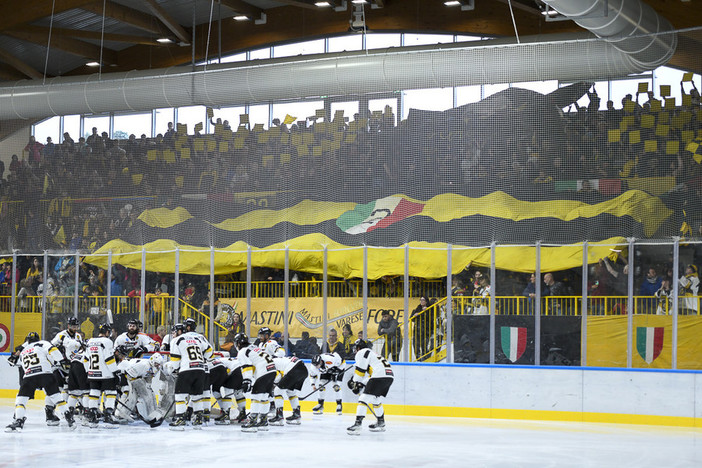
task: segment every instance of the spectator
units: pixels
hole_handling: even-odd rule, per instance
[[[154,334],[148,334],[148,336],[158,343],[160,348],[163,341],[163,339],[168,333],[168,327],[164,325],[159,325],[156,329],[156,333]]]
[[[347,323],[342,326],[342,337],[341,341],[343,348],[343,354],[339,354],[345,359],[353,359],[355,354],[354,349],[355,338],[353,335],[350,324]]]
[[[673,291],[671,285],[671,281],[668,277],[661,280],[661,286],[655,293],[655,297],[657,298],[657,302],[656,315],[670,315],[672,311],[671,309],[672,303],[672,299]]]
[[[561,281],[556,281],[552,273],[546,273],[544,276],[544,282],[546,286],[543,296],[553,296],[548,301],[548,309],[550,314],[555,315],[562,315],[566,314],[570,304],[570,299],[565,296],[570,296],[572,293],[568,287]]]
[[[30,136],[29,141],[23,150],[28,153],[28,160],[30,165],[34,167],[38,167],[41,162],[42,152],[44,145],[36,141],[34,136]]]
[[[357,335],[357,339],[360,340],[365,343],[365,347],[370,348],[372,348],[372,342],[368,340],[365,339],[364,336],[363,330],[362,329],[358,331]]]
[[[413,349],[415,354],[415,359],[420,361],[425,359],[428,352],[428,342],[433,330],[433,323],[431,311],[429,310],[432,304],[428,297],[421,295],[419,305],[413,310],[410,316],[410,322],[412,325]]]
[[[320,350],[316,342],[316,338],[310,338],[309,331],[303,331],[301,334],[301,339],[295,344],[294,351],[294,355],[302,359],[310,359],[316,355],[320,354]]]
[[[330,354],[335,353],[339,354],[339,356],[343,356],[344,352],[343,345],[338,339],[337,331],[333,328],[329,330],[328,337],[328,341],[323,345],[322,349],[322,353],[326,353]]]
[[[698,310],[698,294],[700,282],[698,275],[698,270],[696,265],[688,264],[685,269],[685,275],[679,278],[680,295],[685,297],[681,301],[681,314],[696,314]]]
[[[402,336],[398,323],[389,310],[385,309],[381,311],[381,320],[378,325],[378,335],[385,340],[382,353],[385,358],[389,358],[391,355],[393,361],[399,361],[399,354],[402,342]]]
[[[647,271],[646,276],[640,287],[639,296],[651,297],[655,296],[657,291],[661,290],[662,280],[657,274],[655,267],[649,267]],[[642,305],[647,313],[652,313],[657,301],[654,299],[642,299]]]
[[[473,292],[472,309],[472,313],[478,315],[486,315],[490,314],[489,303],[491,293],[490,288],[490,280],[488,276],[480,274],[478,277],[476,271],[477,280],[477,284]]]

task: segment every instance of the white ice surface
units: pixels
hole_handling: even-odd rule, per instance
[[[271,427],[268,432],[242,433],[238,426],[208,426],[199,432],[189,427],[183,432],[171,432],[166,424],[153,430],[140,422],[112,429],[80,427],[70,432],[64,422],[58,427],[46,427],[42,402],[30,401],[25,429],[20,433],[0,433],[0,467],[44,468],[71,467],[190,467],[208,466],[245,468],[250,466],[285,467],[363,468],[370,467],[611,467],[702,467],[702,429],[693,429],[607,424],[511,421],[496,420],[387,416],[387,432],[371,434],[367,427],[375,418],[367,416],[361,436],[349,436],[344,429],[354,421],[354,414],[316,416],[304,412],[301,426]],[[0,422],[3,428],[12,421],[12,400],[0,398]]]

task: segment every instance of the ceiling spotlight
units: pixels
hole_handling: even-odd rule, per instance
[[[245,15],[238,15],[233,17],[233,19],[237,21],[244,21],[249,20],[249,17]]]
[[[92,67],[96,67],[100,66],[100,63],[96,61],[86,62],[86,66]]]
[[[315,6],[320,7],[329,7],[331,6],[330,2],[326,1],[319,1],[315,3]]]
[[[169,38],[164,37],[162,38],[158,38],[156,41],[163,44],[173,43],[174,42],[173,40]]]
[[[351,3],[357,5],[366,4],[369,2],[366,0],[352,0]]]
[[[444,5],[450,7],[460,6],[462,11],[474,10],[474,0],[448,0],[444,1]]]

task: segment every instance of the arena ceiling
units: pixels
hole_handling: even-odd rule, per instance
[[[96,68],[85,65],[90,62],[102,63],[102,72],[154,69],[200,61],[206,57],[214,58],[244,50],[284,42],[291,42],[348,33],[355,6],[350,1],[330,0],[330,6],[316,6],[314,0],[22,0],[20,9],[17,0],[0,0],[0,81],[8,81],[70,75],[96,74]],[[483,35],[507,37],[515,35],[508,0],[474,0],[474,9],[446,6],[443,0],[367,0],[364,7],[366,29],[377,32],[409,31]],[[511,0],[519,36],[581,31],[573,21],[545,21],[542,2],[535,0]],[[646,0],[658,13],[667,18],[677,30],[702,25],[702,2],[685,0]],[[684,35],[670,65],[676,67],[701,73],[702,33]]]

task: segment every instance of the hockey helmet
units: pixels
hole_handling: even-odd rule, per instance
[[[99,334],[103,334],[107,336],[111,334],[112,330],[112,325],[108,323],[104,323],[99,326]]]
[[[361,351],[359,350],[365,349],[370,347],[368,342],[364,340],[360,339],[358,339],[354,342],[353,346],[356,352]]]
[[[132,319],[127,322],[127,330],[130,331],[139,331],[139,320],[135,319]],[[131,327],[134,327],[133,330],[130,330]]]
[[[322,355],[316,355],[312,358],[311,362],[313,366],[320,368],[324,368],[324,362],[321,356]]]
[[[258,336],[260,337],[263,335],[267,335],[268,339],[272,333],[272,330],[268,327],[261,327],[258,332]]]
[[[76,327],[80,325],[79,322],[79,320],[75,317],[69,317],[67,321],[67,325],[70,327],[72,326],[76,326]]]
[[[234,338],[234,344],[238,350],[242,349],[248,346],[249,346],[249,340],[247,335],[243,333],[238,333]]]
[[[180,333],[185,332],[185,325],[182,323],[177,323],[173,325],[171,330],[173,333],[182,332]]]
[[[192,332],[196,331],[197,327],[197,323],[194,319],[190,318],[189,318],[184,321],[183,325],[184,325],[186,331],[192,331]]]
[[[124,358],[128,357],[130,353],[130,348],[129,348],[125,345],[120,345],[115,348],[115,354],[118,355],[122,356]]]
[[[28,343],[34,343],[40,341],[40,337],[38,333],[36,332],[31,332],[26,336],[26,340],[24,340]]]
[[[149,359],[149,361],[152,367],[157,369],[161,367],[165,362],[165,359],[163,355],[159,353],[154,353]]]

